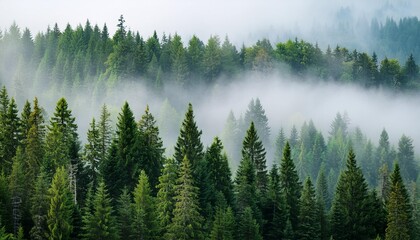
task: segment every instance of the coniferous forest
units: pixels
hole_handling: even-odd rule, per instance
[[[189,92],[198,88],[211,89],[231,81],[241,81],[241,77],[249,73],[264,76],[280,72],[297,79],[353,85],[366,89],[382,89],[397,94],[418,93],[420,86],[419,66],[415,62],[419,51],[407,55],[404,62],[391,58],[378,59],[377,55],[337,46],[321,49],[317,44],[295,39],[273,44],[268,39],[261,39],[253,45],[238,48],[225,37],[212,36],[205,42],[194,36],[190,39],[182,39],[178,34],[146,37],[127,29],[123,15],[118,20],[117,31],[111,37],[106,26],[92,26],[89,21],[82,25],[60,29],[57,25],[33,36],[29,29],[22,30],[16,23],[0,35],[0,83],[5,86],[0,89],[0,239],[331,239],[420,239],[420,188],[419,163],[410,133],[402,134],[394,145],[385,128],[377,138],[370,138],[359,128],[350,128],[350,117],[345,112],[336,114],[328,132],[321,131],[312,120],[273,132],[260,98],[251,99],[245,112],[239,117],[228,114],[223,133],[206,146],[203,141],[203,134],[192,103],[182,106],[184,113],[178,126],[170,106],[173,99],[166,97],[167,89],[175,86]],[[144,112],[136,113],[127,101],[114,113],[106,103],[88,123],[81,123],[72,111],[72,100],[85,93],[92,105],[105,102],[118,86],[138,82],[166,100],[167,109],[155,117],[148,105],[143,106]],[[45,95],[50,99],[57,99],[54,110],[48,113],[37,97],[26,99],[33,95]],[[178,136],[173,145],[164,143],[163,125]],[[380,34],[388,31],[391,20],[384,25],[374,27]],[[78,124],[88,125],[88,131],[81,133]],[[169,119],[176,124],[158,124]]]

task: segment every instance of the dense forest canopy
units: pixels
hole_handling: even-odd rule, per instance
[[[298,114],[304,104],[276,89],[276,101],[262,102],[270,87],[289,79],[296,92],[296,82],[305,82],[307,98],[316,89],[326,89],[339,95],[346,92],[363,91],[366,95],[350,95],[356,98],[349,104],[369,104],[375,94],[385,92],[383,99],[396,97],[400,106],[412,99],[417,100],[407,106],[416,106],[420,84],[419,67],[416,62],[418,51],[408,45],[394,54],[406,55],[404,61],[349,49],[344,46],[332,46],[322,49],[317,44],[295,38],[282,42],[271,43],[267,38],[250,45],[235,46],[227,37],[211,36],[205,41],[195,36],[185,40],[177,34],[143,36],[129,29],[122,14],[114,34],[109,33],[107,26],[92,25],[89,21],[82,25],[59,28],[57,24],[34,36],[29,29],[22,29],[14,24],[0,35],[0,83],[4,86],[0,92],[0,239],[299,239],[418,239],[420,235],[420,191],[419,162],[412,136],[418,136],[414,127],[403,133],[404,126],[398,126],[398,136],[389,135],[387,129],[396,126],[380,126],[381,120],[372,120],[378,134],[374,137],[351,123],[352,116],[345,111],[333,112],[326,129],[304,115],[288,116],[292,120],[283,124],[269,118],[266,107],[294,108]],[[418,19],[403,19],[398,25],[391,19],[377,29],[383,52],[388,52],[393,42],[402,40],[392,38],[395,32],[404,31],[408,23],[415,31]],[[206,97],[231,87],[247,98],[247,106],[224,113],[204,106],[228,104],[228,95],[216,102]],[[217,117],[225,120],[222,132],[202,131],[202,122],[213,122]],[[248,96],[243,83],[253,81],[253,87],[264,86],[261,96]],[[124,101],[115,107],[114,95],[127,99],[132,92],[138,102]],[[72,110],[76,103],[87,109],[78,117]],[[160,110],[155,109],[151,96],[160,98]],[[341,99],[320,91],[329,102]],[[386,103],[388,114],[394,114],[390,99]],[[200,99],[198,108],[189,102],[192,97]],[[405,116],[401,114],[394,123],[403,125]],[[207,119],[196,117],[197,112],[207,112]],[[37,99],[56,101],[53,107]],[[313,109],[323,116],[322,105]],[[131,106],[151,102],[140,107],[142,112]]]

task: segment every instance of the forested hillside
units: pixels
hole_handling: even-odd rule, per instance
[[[389,21],[382,27],[377,26],[377,45],[382,57],[386,55],[386,51],[402,60],[387,58],[379,59],[375,53],[366,53],[340,46],[333,46],[321,50],[317,44],[297,39],[292,39],[285,42],[272,43],[266,39],[259,40],[254,45],[237,47],[230,42],[228,37],[211,36],[206,42],[195,36],[189,39],[182,39],[178,34],[158,36],[156,32],[149,36],[140,36],[138,32],[128,30],[122,15],[118,22],[118,29],[111,37],[107,27],[92,26],[88,20],[84,26],[79,25],[75,27],[67,25],[65,29],[59,29],[57,25],[33,36],[29,29],[22,29],[15,24],[0,35],[0,81],[11,89],[19,102],[23,103],[28,94],[36,95],[40,90],[53,98],[89,93],[94,101],[100,101],[115,85],[131,81],[144,83],[149,87],[158,91],[171,83],[187,88],[205,85],[212,86],[217,82],[228,83],[250,72],[266,74],[271,73],[278,73],[322,81],[332,81],[342,83],[351,83],[370,88],[386,88],[398,90],[415,90],[419,88],[419,70],[415,58],[419,57],[418,49],[412,46],[418,38],[414,35],[418,20],[401,20],[398,29],[393,21]],[[407,30],[405,34],[398,34],[406,29],[406,25],[413,25],[413,29]],[[400,36],[397,40],[392,36]]]
[[[324,136],[311,121],[286,133],[282,128],[277,135],[275,143],[270,142],[268,120],[259,99],[251,101],[244,119],[236,120],[231,113],[222,138],[216,137],[211,145],[204,146],[201,139],[202,132],[195,118],[192,104],[188,106],[172,156],[165,156],[162,140],[154,117],[147,106],[140,119],[136,119],[127,101],[121,108],[117,122],[113,123],[106,105],[102,107],[100,115],[92,119],[83,145],[78,134],[76,120],[66,99],[60,98],[50,119],[46,119],[37,97],[31,103],[27,101],[20,112],[13,98],[4,87],[0,93],[0,154],[1,158],[0,195],[1,238],[9,239],[215,239],[330,239],[331,235],[335,239],[418,239],[420,223],[418,162],[416,162],[411,138],[402,134],[398,146],[391,146],[386,129],[375,142],[367,138],[360,129],[348,130],[348,116],[338,113],[332,123],[328,136]],[[271,148],[275,151],[274,160],[266,151]]]
[[[207,101],[205,93],[218,91],[234,81],[238,82],[236,92],[246,91],[240,84],[245,78],[259,79],[265,76],[280,76],[295,81],[319,83],[318,88],[327,88],[329,83],[357,86],[357,90],[363,89],[383,91],[393,97],[407,94],[416,96],[420,87],[419,68],[415,60],[419,52],[409,44],[396,54],[405,61],[388,58],[379,59],[375,53],[366,53],[336,45],[321,50],[317,44],[295,39],[273,44],[268,39],[262,39],[250,46],[234,46],[227,37],[211,36],[205,42],[195,36],[183,40],[179,34],[142,36],[128,28],[122,15],[118,21],[118,30],[111,37],[106,26],[92,26],[88,20],[83,26],[60,28],[56,25],[36,35],[14,24],[0,35],[0,139],[0,239],[342,239],[420,239],[420,166],[412,137],[418,129],[400,135],[394,144],[384,126],[375,125],[382,134],[370,137],[361,128],[350,126],[350,116],[345,112],[337,112],[328,131],[323,131],[310,119],[299,120],[292,126],[273,127],[258,96],[250,96],[247,110],[231,109],[219,137],[202,131],[202,123],[196,117],[197,111],[208,112],[213,118],[224,113],[208,109],[193,108],[193,104],[183,105],[188,95]],[[140,87],[147,90],[134,89],[137,103],[125,101],[121,107],[105,104],[113,98],[121,86]],[[394,23],[390,20],[378,28],[378,41],[385,41],[379,53],[391,52],[392,34],[386,34]],[[145,104],[139,113],[131,106],[144,103],[138,100],[146,90],[161,98],[160,111]],[[77,99],[86,110],[87,116],[73,112]],[[50,110],[40,98],[56,101],[54,110]],[[286,96],[278,96],[278,101],[296,107]],[[399,22],[401,30],[406,23],[419,24],[415,19]],[[207,145],[203,138],[214,140]],[[178,136],[172,143],[170,135]],[[403,114],[396,119],[411,117]],[[89,126],[86,132],[81,126]],[[286,106],[276,103],[276,107]]]

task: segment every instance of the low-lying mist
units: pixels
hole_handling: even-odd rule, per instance
[[[330,130],[330,125],[338,112],[347,114],[350,121],[349,127],[350,131],[358,126],[376,146],[381,132],[385,128],[389,135],[391,144],[397,146],[399,138],[404,134],[412,138],[417,153],[420,149],[420,131],[419,126],[420,114],[417,110],[420,103],[420,96],[394,93],[379,89],[368,90],[354,86],[348,85],[300,80],[279,74],[267,75],[249,74],[226,86],[221,82],[210,89],[203,87],[185,90],[175,86],[166,86],[162,93],[158,94],[148,90],[144,85],[132,82],[123,84],[115,89],[100,101],[93,101],[90,93],[68,99],[69,105],[77,119],[76,120],[79,127],[80,138],[84,143],[89,123],[93,117],[98,118],[101,106],[104,103],[108,105],[115,123],[123,103],[127,100],[138,121],[148,104],[162,130],[160,129],[168,154],[172,153],[173,149],[188,103],[192,102],[198,127],[203,130],[202,140],[205,146],[210,144],[214,136],[220,136],[230,111],[238,118],[245,113],[251,99],[259,98],[268,118],[268,122],[271,129],[271,140],[277,137],[280,127],[283,127],[288,137],[293,124],[299,129],[303,123],[312,120],[317,128],[327,137]],[[40,102],[49,114],[53,114],[55,102],[41,95]],[[163,122],[175,122],[175,124],[162,126]]]

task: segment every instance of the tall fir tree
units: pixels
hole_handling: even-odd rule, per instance
[[[299,203],[301,192],[301,188],[302,188],[295,166],[291,157],[291,150],[290,146],[287,141],[284,149],[282,161],[280,167],[280,183],[285,195],[286,201],[289,211],[289,216],[293,232],[296,232],[298,228]]]
[[[253,211],[250,207],[246,207],[242,213],[241,213],[238,221],[237,232],[238,239],[249,240],[261,240],[263,239],[260,233],[260,227],[257,221],[254,217]]]
[[[268,182],[266,162],[266,158],[265,157],[266,153],[261,141],[260,141],[256,130],[253,122],[252,121],[248,130],[247,129],[246,135],[243,141],[242,154],[242,159],[247,158],[255,165],[256,175],[256,180],[257,188],[261,195],[264,196],[267,186]]]
[[[211,145],[207,150],[205,156],[208,166],[209,176],[209,180],[211,184],[211,189],[218,192],[221,192],[227,202],[231,207],[233,203],[233,184],[231,178],[231,173],[228,162],[226,154],[222,153],[223,147],[221,140],[217,136]],[[213,204],[217,203],[215,197],[213,199]],[[211,195],[216,196],[214,193]]]
[[[93,118],[90,124],[90,128],[88,129],[87,136],[87,143],[85,144],[83,156],[84,167],[84,171],[87,179],[87,184],[91,184],[92,188],[96,188],[98,183],[99,175],[100,177],[99,169],[101,153],[100,146],[100,141],[98,127],[94,118]]]
[[[98,132],[100,144],[100,148],[99,153],[100,163],[102,164],[103,161],[105,161],[107,154],[109,148],[112,140],[112,135],[111,118],[110,120],[111,115],[108,110],[107,105],[104,104],[101,109],[101,112],[99,121],[97,125]]]
[[[321,226],[318,218],[319,212],[318,206],[316,203],[316,199],[315,190],[309,177],[305,181],[303,188],[302,193],[299,204],[300,204],[300,210],[298,218],[299,222],[298,223],[298,229],[296,233],[297,239],[321,239]]]
[[[118,239],[116,224],[116,220],[113,214],[113,208],[111,204],[111,200],[108,194],[103,181],[98,183],[95,195],[92,203],[93,211],[92,213],[88,212],[83,216],[83,225],[82,229],[84,233],[83,235],[83,239]]]
[[[233,213],[231,207],[225,207],[218,206],[215,213],[214,220],[212,225],[212,229],[210,235],[210,239],[213,240],[233,240],[234,238],[234,233],[235,221]]]
[[[26,139],[28,135],[29,131],[31,127],[30,120],[30,115],[32,111],[30,103],[27,99],[22,110],[20,120],[21,118],[20,133],[19,140],[22,146],[26,147]]]
[[[278,239],[284,237],[285,227],[287,223],[288,217],[288,211],[285,197],[281,188],[279,171],[275,163],[270,171],[268,187],[267,194],[267,201],[265,205],[263,210],[263,214],[265,222],[263,229],[264,239]]]
[[[171,222],[173,217],[173,211],[175,207],[175,197],[176,193],[175,188],[178,177],[178,167],[174,159],[168,158],[165,162],[162,174],[159,178],[158,190],[157,197],[157,217],[159,225],[159,229],[162,231],[160,235],[164,236],[168,231]]]
[[[341,174],[338,181],[335,196],[333,202],[331,219],[332,231],[332,236],[336,239],[368,239],[371,226],[369,220],[369,207],[367,203],[368,195],[367,184],[363,176],[361,169],[357,166],[355,154],[351,148],[347,158],[346,169]]]
[[[412,216],[413,212],[412,206],[410,200],[409,194],[404,184],[403,178],[401,174],[399,164],[395,162],[394,169],[390,177],[391,181],[391,185],[387,203],[387,218],[386,239],[396,239],[399,237],[403,237],[400,239],[415,239],[413,235],[414,231],[414,225]],[[408,235],[405,234],[408,234],[409,238],[404,238]]]
[[[155,204],[155,200],[153,196],[151,191],[149,182],[148,177],[143,169],[139,176],[139,180],[133,194],[134,196],[134,201],[133,206],[134,212],[132,226],[133,234],[132,239],[142,239],[146,240],[151,239],[156,239],[159,232],[158,228]]]
[[[198,195],[199,189],[194,185],[190,162],[186,155],[181,164],[180,175],[177,181],[175,201],[176,199],[175,207],[173,211],[173,219],[168,232],[167,237],[171,239],[203,239],[202,224],[203,218],[200,214]]]
[[[48,239],[70,239],[70,235],[73,229],[72,222],[73,222],[72,218],[74,207],[74,203],[72,194],[69,187],[69,180],[67,172],[64,167],[59,167],[55,172],[52,182],[51,186],[48,191],[50,196],[50,201],[48,213],[47,218],[47,222],[49,231],[48,235]]]
[[[124,188],[121,193],[116,202],[117,202],[116,206],[117,223],[116,223],[118,230],[120,239],[130,239],[133,235],[133,231],[132,227],[134,211],[132,201],[132,196],[130,192],[129,192],[127,188]]]
[[[42,170],[37,177],[34,186],[34,191],[31,197],[31,207],[30,211],[32,216],[32,219],[34,224],[30,231],[30,235],[31,239],[41,240],[42,239],[46,239],[48,235],[47,215],[49,204],[48,191],[49,185],[48,179],[45,173]]]
[[[159,135],[159,130],[157,126],[154,118],[149,109],[149,106],[147,106],[145,112],[142,116],[138,124],[139,132],[136,144],[139,146],[137,154],[140,160],[140,168],[145,171],[145,172],[149,178],[150,185],[152,193],[155,196],[157,192],[156,188],[163,164],[163,154],[164,152],[163,143]]]

